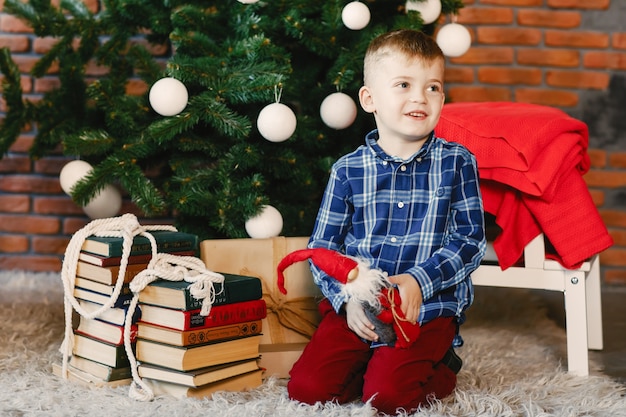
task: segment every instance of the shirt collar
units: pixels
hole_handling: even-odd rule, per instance
[[[378,130],[374,129],[366,135],[365,142],[368,147],[375,157],[379,158],[383,161],[394,162],[411,162],[417,158],[423,158],[430,150],[434,141],[434,131],[430,133],[428,138],[419,151],[418,151],[406,160],[401,159],[401,158],[388,155],[378,144]]]

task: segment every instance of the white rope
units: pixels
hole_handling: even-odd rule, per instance
[[[133,352],[130,338],[132,319],[132,315],[138,303],[139,293],[150,283],[159,278],[171,281],[183,281],[190,282],[189,288],[192,296],[198,300],[202,299],[201,315],[205,316],[209,314],[216,295],[214,283],[224,283],[224,276],[206,269],[204,264],[199,258],[188,256],[177,256],[165,253],[159,253],[152,260],[147,268],[135,276],[129,285],[133,295],[125,320],[124,339],[124,345],[130,364],[133,381],[130,387],[129,396],[134,399],[145,401],[150,401],[155,397],[151,388],[139,376],[137,368],[137,361]]]
[[[157,255],[157,243],[149,231],[163,230],[176,231],[176,227],[165,225],[152,225],[142,226],[133,214],[125,214],[119,217],[94,220],[78,231],[73,235],[66,249],[62,266],[61,277],[64,289],[65,335],[60,350],[63,355],[62,374],[64,378],[68,377],[67,372],[68,360],[72,353],[74,343],[72,325],[72,307],[80,315],[89,319],[98,317],[116,304],[124,283],[124,279],[134,236],[140,235],[145,236],[151,244],[152,260]],[[107,302],[99,308],[92,311],[86,311],[78,302],[74,296],[74,290],[78,260],[81,249],[86,239],[92,235],[107,237],[123,237],[121,262],[114,290]]]

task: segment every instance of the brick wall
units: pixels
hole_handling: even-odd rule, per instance
[[[569,114],[586,122],[590,130],[590,153],[593,169],[584,177],[594,200],[615,242],[614,246],[600,255],[604,283],[626,285],[626,162],[626,152],[623,145],[626,140],[626,33],[622,22],[626,19],[626,1],[611,0],[465,0],[465,5],[456,21],[471,30],[473,40],[471,49],[463,56],[449,60],[446,75],[446,95],[453,101],[513,101],[537,103],[561,108]]]
[[[446,95],[453,101],[511,101],[530,102],[558,107],[587,123],[590,129],[590,153],[593,163],[592,170],[584,177],[601,214],[615,241],[615,245],[601,255],[604,284],[626,284],[626,152],[621,144],[626,140],[626,32],[621,26],[626,16],[626,2],[617,0],[467,0],[456,21],[471,30],[473,46],[464,56],[449,60],[446,73]],[[60,155],[32,162],[26,153],[33,136],[26,131],[12,149],[0,162],[0,269],[60,270],[60,259],[71,234],[89,221],[62,191],[58,182],[58,173],[67,160]],[[0,45],[10,47],[25,73],[32,66],[38,55],[48,49],[50,42],[46,39],[34,39],[23,24],[11,16],[0,13]],[[54,85],[54,78],[35,81],[25,75],[23,82],[25,90],[37,95]],[[133,207],[126,202],[123,210],[132,211]],[[87,0],[93,10],[97,0]]]
[[[61,271],[62,257],[72,234],[87,224],[90,220],[84,213],[62,190],[59,183],[59,172],[70,159],[59,153],[34,161],[28,157],[28,150],[33,142],[34,134],[32,130],[23,133],[9,151],[0,161],[0,270]],[[4,1],[0,0],[0,47],[9,47],[14,59],[23,73],[22,89],[30,99],[36,100],[38,96],[56,87],[57,83],[53,68],[49,77],[34,79],[27,75],[40,56],[48,51],[53,44],[54,39],[34,37],[31,29],[18,19],[2,12]],[[128,83],[127,89],[130,94],[142,94],[147,87],[138,81]],[[140,215],[135,206],[125,199],[121,211]],[[172,224],[172,219],[142,219],[142,223]],[[101,74],[101,69],[94,65],[86,69],[86,75],[96,77]],[[90,10],[97,12],[99,5],[99,0],[84,0]],[[154,47],[152,52],[157,56],[162,55],[167,51],[162,47]],[[0,113],[5,111],[5,102],[0,100]]]

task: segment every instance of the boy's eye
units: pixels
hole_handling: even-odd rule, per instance
[[[408,88],[409,84],[406,82],[401,82],[400,84],[399,82],[399,87],[404,88]]]
[[[438,85],[432,85],[427,88],[427,91],[432,92],[436,92],[440,91],[440,89]]]

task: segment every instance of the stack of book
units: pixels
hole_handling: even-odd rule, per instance
[[[129,361],[124,346],[124,327],[127,309],[132,297],[128,285],[137,274],[145,269],[151,258],[151,243],[145,236],[134,236],[124,280],[124,285],[116,303],[96,318],[79,317],[77,326],[74,331],[73,352],[68,364],[68,375],[73,379],[98,385],[115,385],[128,384],[132,380]],[[115,287],[122,259],[123,238],[90,236],[85,241],[80,251],[75,280],[74,296],[85,311],[92,312],[98,310],[110,299]],[[168,231],[156,231],[151,233],[157,242],[157,251],[195,257],[198,251],[198,237],[192,234]],[[141,314],[139,309],[134,313],[130,336],[134,346],[137,329],[136,322]]]
[[[138,373],[153,389],[156,394],[168,394],[177,397],[208,397],[217,391],[239,391],[258,387],[262,381],[262,370],[258,367],[259,349],[263,319],[268,311],[262,296],[262,286],[260,278],[224,273],[225,279],[223,284],[214,284],[217,294],[208,316],[201,316],[200,311],[202,301],[191,297],[189,282],[160,280],[152,282],[138,295],[142,314],[137,326],[136,358],[139,362]]]

